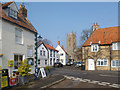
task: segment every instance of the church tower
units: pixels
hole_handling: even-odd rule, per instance
[[[67,34],[67,51],[69,60],[75,60],[75,53],[74,53],[76,49],[76,33],[72,33],[74,32]]]

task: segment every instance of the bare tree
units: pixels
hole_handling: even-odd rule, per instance
[[[88,39],[92,32],[92,28],[88,29],[86,29],[82,30],[80,38],[80,44],[79,42],[80,45],[79,46],[81,47],[87,39]]]
[[[45,38],[44,40],[43,38],[42,42],[45,44],[52,45],[52,42],[49,40]]]

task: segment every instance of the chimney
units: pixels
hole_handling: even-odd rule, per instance
[[[58,41],[58,45],[60,45],[60,41]]]
[[[26,10],[25,5],[20,4],[20,6],[19,13],[23,15],[25,17],[27,17],[27,8]]]
[[[92,27],[92,31],[94,31],[100,28],[99,27],[98,23],[97,22],[95,26],[95,23]]]

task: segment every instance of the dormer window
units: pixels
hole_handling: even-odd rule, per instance
[[[91,47],[91,52],[97,52],[98,50],[98,44],[92,44]]]
[[[120,50],[120,42],[114,42],[116,43],[112,43],[112,49],[115,50]]]
[[[18,15],[18,12],[14,10],[11,8],[9,8],[9,12],[8,15],[13,18],[16,19],[17,19]]]

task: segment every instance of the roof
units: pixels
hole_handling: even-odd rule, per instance
[[[4,3],[2,6],[2,7],[6,7],[15,1],[11,1],[11,2]]]
[[[93,32],[88,39],[89,40],[85,40],[87,41],[82,45],[85,46],[89,46],[91,42],[93,44],[98,44],[99,42],[100,45],[111,44],[113,43],[111,42],[120,42],[120,36],[119,38],[120,32],[120,26],[115,26],[117,27],[110,27],[106,28],[98,29]]]
[[[47,48],[58,52],[58,50],[57,50],[51,46],[46,44],[45,45]]]
[[[24,17],[22,14],[18,13],[18,20],[14,19],[8,16],[5,14],[3,7],[5,7],[11,4],[11,3],[13,3],[14,1],[11,2],[7,2],[8,3],[2,4],[2,9],[0,9],[0,12],[2,12],[2,14],[0,14],[0,17],[4,20],[8,21],[9,22],[13,23],[30,31],[37,33],[37,31],[30,22],[27,17]],[[1,8],[1,5],[0,5],[0,8]],[[1,4],[1,3],[0,3]],[[1,11],[2,10],[2,11]]]
[[[62,48],[64,52],[68,55],[68,54],[65,50],[63,46],[60,48]]]

